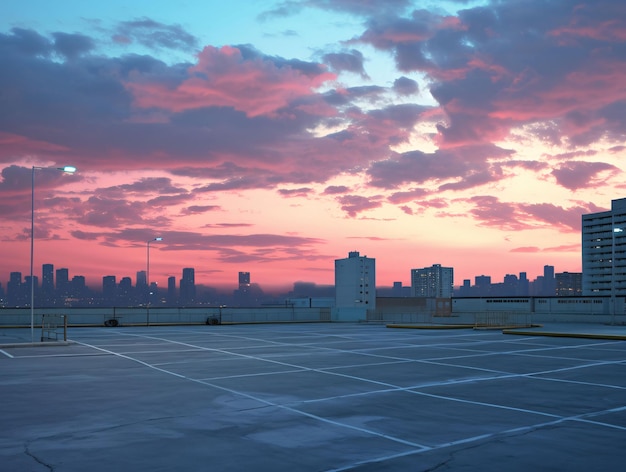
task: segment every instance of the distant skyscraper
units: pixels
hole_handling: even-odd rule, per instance
[[[176,279],[173,275],[167,278],[169,279],[168,280],[167,303],[172,306],[176,305],[178,300],[177,297]]]
[[[250,272],[238,272],[238,289],[235,290],[233,294],[234,301],[238,306],[249,305],[251,302],[252,295],[251,292],[251,281]]]
[[[544,267],[542,295],[547,296],[556,296],[556,288],[554,266],[546,265]]]
[[[56,293],[57,297],[63,299],[68,296],[70,291],[69,274],[69,270],[66,268],[56,269]]]
[[[72,278],[71,285],[71,294],[72,298],[80,298],[85,297],[87,293],[86,280],[84,276],[77,275]]]
[[[610,211],[582,215],[582,273],[583,295],[607,295],[626,296],[626,198],[612,200]]]
[[[517,295],[520,296],[528,296],[530,292],[529,291],[530,286],[529,285],[529,281],[527,277],[527,273],[525,272],[520,272],[519,276],[518,287],[518,291]]]
[[[39,292],[39,288],[38,277],[36,276],[31,277],[30,275],[27,276],[25,276],[25,287],[28,294],[32,293],[33,288],[31,288],[31,284],[34,284],[34,295],[37,300],[37,297]],[[30,306],[31,302],[30,298],[30,294],[28,297],[28,305]]]
[[[49,306],[53,304],[55,291],[54,288],[54,269],[53,264],[43,264],[42,269],[42,275],[41,294],[39,303],[45,306]]]
[[[116,276],[111,275],[103,277],[103,282],[102,289],[103,299],[114,306],[117,298],[117,287]]]
[[[335,260],[335,289],[336,307],[341,308],[358,307],[370,310],[374,310],[376,306],[376,292],[375,259],[360,255],[358,251],[351,251],[346,259],[339,259]]]
[[[250,288],[251,279],[250,276],[250,272],[239,272],[238,277],[239,285],[239,289],[241,290],[245,290]]]
[[[7,305],[11,307],[22,306],[26,304],[26,299],[27,299],[23,284],[22,283],[22,276],[21,272],[10,272],[10,278],[7,285]]]
[[[502,288],[502,296],[514,296],[518,295],[519,280],[517,276],[513,274],[506,274],[503,281]]]
[[[145,270],[141,270],[136,273],[136,288],[140,290],[146,289],[147,287],[147,277],[146,272]]]
[[[147,273],[144,269],[140,271],[137,271],[136,276],[135,292],[138,299],[139,303],[145,303],[148,301],[149,293],[147,282]]]
[[[474,291],[475,293],[472,295],[479,296],[489,296],[491,293],[491,276],[479,275],[481,276],[475,276]]]
[[[545,289],[544,276],[542,275],[536,277],[536,279],[532,282],[531,287],[531,294],[534,296],[546,296],[545,291]]]
[[[150,285],[148,293],[148,301],[151,305],[152,304],[158,303],[159,299],[159,291],[157,282],[150,282]]]
[[[555,274],[556,286],[556,296],[582,296],[582,273],[576,273],[564,272]]]
[[[464,279],[462,285],[459,287],[458,296],[463,297],[467,297],[471,296],[472,292],[471,281],[470,279]]]
[[[195,303],[196,294],[195,279],[195,272],[194,268],[184,268],[182,274],[182,278],[180,282],[180,305],[183,306],[191,305]]]
[[[132,282],[131,277],[123,277],[120,281],[118,286],[117,295],[118,303],[123,306],[129,306],[133,305],[135,301],[132,295]]]
[[[249,286],[251,282],[250,273],[251,272],[239,272],[238,275],[239,285]]]
[[[449,267],[443,267],[439,264],[434,264],[433,266],[424,268],[411,270],[411,278],[412,296],[417,297],[448,298],[452,297],[454,288],[453,279],[453,268]]]

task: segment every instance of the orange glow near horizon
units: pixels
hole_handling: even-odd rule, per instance
[[[194,0],[178,5],[137,6],[115,0],[35,9],[17,3],[0,21],[0,57],[3,61],[0,101],[0,236],[1,240],[0,283],[6,284],[12,271],[29,272],[31,166],[75,165],[79,170],[74,176],[42,171],[35,176],[35,266],[38,277],[45,262],[85,277],[90,288],[101,289],[102,276],[132,277],[146,268],[146,242],[158,236],[164,239],[151,245],[150,280],[165,288],[168,277],[181,278],[183,268],[194,267],[198,285],[235,289],[242,270],[266,291],[290,289],[295,282],[334,284],[334,261],[355,250],[377,260],[377,286],[410,285],[410,270],[437,264],[454,268],[454,285],[488,274],[496,284],[509,274],[524,272],[533,281],[548,264],[558,272],[581,272],[580,229],[582,215],[609,209],[611,200],[624,197],[626,70],[619,31],[626,30],[626,3],[604,1],[557,2],[547,10],[529,2],[439,3],[436,10],[412,1],[400,2],[393,8],[384,2],[290,2],[232,2],[212,5],[221,21],[207,28],[202,15],[207,5]],[[101,18],[98,28],[84,18]]]

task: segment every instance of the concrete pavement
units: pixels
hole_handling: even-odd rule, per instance
[[[403,330],[363,324],[310,324],[302,325],[254,325],[121,328],[69,328],[70,345],[17,346],[4,340],[30,338],[30,332],[6,334],[0,329],[0,419],[0,470],[5,471],[240,471],[300,471],[555,470],[622,470],[626,454],[626,342],[619,339],[504,335],[494,330]]]

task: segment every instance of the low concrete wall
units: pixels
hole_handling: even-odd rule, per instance
[[[552,312],[546,311],[542,312],[461,310],[457,308],[450,315],[440,316],[437,312],[413,311],[370,312],[360,309],[338,308],[277,306],[244,308],[235,307],[177,308],[97,308],[35,308],[34,313],[34,326],[41,327],[42,315],[67,315],[69,326],[104,326],[108,320],[116,320],[119,326],[173,324],[205,324],[209,320],[225,323],[317,322],[371,322],[437,324],[510,324],[531,323],[535,324],[561,322],[566,323],[626,324],[626,313],[619,312],[614,315],[603,310],[595,313],[566,311]],[[30,327],[31,323],[30,308],[0,308],[0,326]]]
[[[334,307],[331,311],[331,318],[333,322],[355,322],[366,321],[368,318],[369,310],[361,307]]]
[[[150,308],[149,310],[144,307],[132,308],[36,308],[32,317],[35,326],[41,326],[42,315],[63,315],[67,316],[69,326],[103,326],[110,320],[115,320],[118,326],[174,324],[206,324],[212,320],[218,323],[257,323],[280,322],[330,322],[330,308],[281,307],[239,308],[232,307],[182,308]],[[31,327],[31,313],[29,308],[14,309],[4,308],[0,310],[0,326],[8,326]]]

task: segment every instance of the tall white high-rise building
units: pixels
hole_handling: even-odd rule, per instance
[[[430,267],[411,270],[411,292],[413,297],[452,298],[454,288],[453,281],[453,268],[449,267],[443,267],[439,264],[435,264]]]
[[[583,296],[603,295],[626,296],[626,198],[621,199],[612,200],[610,211],[582,215],[582,267],[583,271],[582,280]]]
[[[369,310],[374,310],[376,305],[375,259],[360,255],[358,251],[349,252],[348,258],[335,260],[335,284],[336,302],[335,306],[338,308],[363,308]]]

